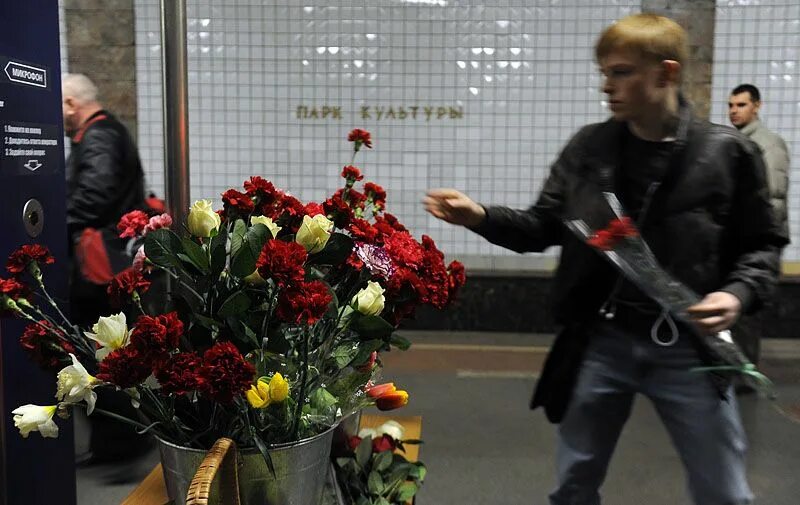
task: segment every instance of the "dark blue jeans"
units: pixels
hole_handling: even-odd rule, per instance
[[[745,463],[746,437],[742,427],[735,396],[731,388],[723,400],[706,375],[688,370],[702,364],[688,337],[682,335],[673,346],[663,347],[652,342],[648,335],[631,334],[610,323],[599,323],[593,332],[568,410],[559,428],[558,471],[558,487],[550,496],[551,505],[600,505],[599,489],[605,477],[608,465],[622,429],[630,414],[635,393],[641,393],[652,401],[680,456],[687,472],[689,490],[695,505],[743,505],[752,503],[753,496],[747,483]]]

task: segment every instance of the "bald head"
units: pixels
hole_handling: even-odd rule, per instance
[[[73,137],[83,123],[92,115],[103,108],[98,101],[98,92],[97,88],[91,80],[86,76],[82,74],[65,74],[62,78],[62,105],[64,120],[64,125],[67,135]]]

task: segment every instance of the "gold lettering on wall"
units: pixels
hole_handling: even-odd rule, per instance
[[[464,115],[463,106],[429,105],[361,105],[357,111],[353,111],[352,115],[361,120],[386,121],[442,121],[463,119]],[[301,120],[341,120],[346,114],[340,106],[322,105],[298,105],[295,109],[295,118]]]

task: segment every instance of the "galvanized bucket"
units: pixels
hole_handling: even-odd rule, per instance
[[[261,453],[254,449],[239,452],[238,476],[241,505],[319,505],[328,470],[333,428],[318,435],[292,443],[273,446],[269,450],[275,472],[274,476],[269,470]],[[184,505],[189,486],[198,468],[206,455],[206,451],[182,447],[160,440],[159,447],[164,477],[169,497],[178,505]],[[212,488],[208,504],[225,505],[220,503],[216,484]],[[219,480],[224,469],[220,468],[217,476]]]

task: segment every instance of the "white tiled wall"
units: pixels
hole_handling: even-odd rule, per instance
[[[357,165],[389,192],[388,208],[417,234],[429,233],[451,257],[480,256],[484,265],[535,264],[535,258],[518,259],[472,234],[429,218],[418,204],[426,188],[445,186],[459,187],[482,202],[526,206],[532,201],[560,148],[580,125],[605,118],[592,48],[596,35],[611,21],[639,10],[639,1],[609,0],[493,0],[481,2],[454,0],[229,1],[188,0],[188,18],[191,167],[191,198],[217,198],[220,192],[254,174],[265,176],[305,200],[322,200],[339,185],[338,172],[349,160],[347,133],[354,126],[372,131],[376,148],[358,156]],[[135,0],[136,14],[139,144],[151,186],[163,195],[159,12],[157,0]],[[298,107],[341,107],[341,118],[298,118]],[[376,108],[394,109],[395,118],[377,117]],[[362,118],[361,107],[369,107],[370,118]],[[450,117],[450,109],[463,112],[462,117]],[[416,118],[411,117],[411,107],[418,107]],[[433,107],[430,118],[423,107]]]
[[[791,234],[795,243],[789,246],[784,255],[784,260],[800,261],[800,176],[800,91],[800,55],[800,2],[796,0],[717,0],[713,83],[711,115],[713,121],[729,125],[727,117],[727,101],[731,90],[738,84],[749,83],[756,85],[760,90],[763,104],[759,115],[763,123],[786,140],[792,157],[788,203]]]

